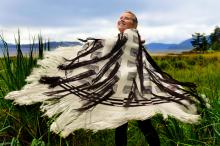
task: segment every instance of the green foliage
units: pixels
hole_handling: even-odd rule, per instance
[[[205,34],[196,33],[192,35],[192,39],[191,43],[194,48],[195,51],[198,51],[203,52],[208,50],[209,46],[208,42],[206,38]]]
[[[161,69],[167,69],[171,68],[171,66],[169,62],[165,60],[163,61],[159,61],[161,62],[157,64],[159,65]]]
[[[33,139],[30,146],[46,146],[45,142],[40,139]]]
[[[176,61],[174,65],[175,68],[178,69],[184,69],[188,68],[188,66],[186,62],[182,60],[178,60],[180,61]]]
[[[28,145],[30,141],[34,138],[39,136],[49,132],[47,131],[45,118],[41,118],[41,114],[39,110],[39,105],[30,106],[24,107],[26,106],[15,106],[9,101],[2,99],[9,91],[21,89],[25,83],[25,78],[30,74],[33,67],[36,66],[37,58],[39,58],[33,51],[35,46],[34,41],[30,46],[29,56],[24,56],[21,50],[20,36],[20,32],[18,30],[18,37],[19,38],[15,39],[17,52],[16,56],[10,56],[9,49],[7,44],[4,40],[2,36],[0,36],[2,42],[4,46],[2,49],[3,53],[3,58],[0,58],[0,90],[1,88],[0,97],[0,138],[0,144],[9,143],[12,145]],[[40,44],[37,45],[40,46]]]
[[[208,51],[219,51],[220,49],[220,29],[217,25],[216,27],[213,32],[213,33],[210,34],[209,38],[208,40],[204,33],[203,34],[197,33],[196,33],[192,35],[192,39],[191,43],[194,48],[193,51],[197,51],[205,53],[203,52]]]
[[[192,146],[196,145],[200,146],[201,145],[207,145],[211,146],[220,144],[220,99],[219,101],[220,94],[220,81],[219,83],[220,78],[219,73],[220,75],[220,59],[219,54],[205,54],[201,55],[195,55],[171,56],[155,57],[158,62],[165,60],[170,63],[171,67],[164,69],[175,78],[181,81],[188,81],[197,83],[198,87],[198,92],[207,96],[210,104],[212,108],[206,109],[201,109],[199,110],[202,116],[200,123],[193,125],[181,123],[176,120],[171,118],[165,121],[161,120],[156,122],[162,125],[158,129],[162,140],[164,145],[188,145]],[[188,68],[184,68],[180,69],[175,67],[174,60],[179,61],[180,57],[182,61],[187,62]]]
[[[38,40],[39,50],[38,48],[39,52],[39,58],[42,59],[43,57],[43,51],[45,47],[44,42],[43,44],[43,39],[41,35],[38,35]]]
[[[220,29],[217,25],[216,28],[215,28],[213,33],[211,33],[210,38],[211,44],[211,48],[214,50],[220,50]]]
[[[30,68],[32,68],[36,63],[36,59],[33,59],[33,58],[31,55],[30,58],[24,57],[21,51],[20,44],[20,42],[17,42],[17,57],[10,57],[8,53],[8,49],[7,44],[8,43],[4,42],[5,47],[4,50],[4,57],[5,58],[1,59],[1,65],[3,69],[1,72],[5,72],[0,74],[0,79],[5,82],[5,84],[9,90],[16,90],[21,89],[21,88],[25,83],[25,81],[24,80],[27,75],[30,74]]]
[[[211,49],[214,50],[220,50],[220,43],[218,42],[213,42],[211,46]]]

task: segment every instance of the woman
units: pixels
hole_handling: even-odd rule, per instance
[[[141,130],[143,133],[149,144],[150,145],[155,146],[159,146],[160,144],[159,138],[156,131],[152,125],[150,119],[149,119],[142,121],[138,121],[138,125]],[[127,29],[136,29],[138,24],[138,22],[137,18],[132,12],[128,11],[122,14],[117,24],[118,29],[120,32],[122,36],[123,34],[123,32]],[[125,123],[125,124],[116,128],[115,135],[115,140],[116,146],[126,146],[127,144],[127,129],[128,123]]]
[[[124,12],[121,16],[118,22],[118,28],[120,32],[117,38],[105,39],[100,39],[90,38],[81,41],[85,42],[84,47],[78,46],[73,49],[67,48],[61,48],[46,54],[44,59],[38,62],[39,67],[34,69],[32,73],[27,79],[28,84],[20,91],[15,91],[8,94],[5,98],[13,100],[16,104],[24,105],[33,104],[38,102],[42,102],[41,109],[46,115],[55,119],[51,126],[51,131],[58,133],[62,136],[66,137],[75,130],[82,128],[95,131],[99,130],[116,128],[116,144],[121,144],[126,145],[126,131],[127,127],[126,123],[130,120],[140,120],[139,125],[151,145],[152,145],[150,138],[155,140],[154,145],[159,145],[159,138],[151,124],[149,119],[157,113],[161,113],[165,118],[169,115],[174,117],[184,122],[192,123],[198,121],[199,116],[196,111],[194,103],[197,102],[196,98],[195,85],[191,83],[180,82],[175,80],[169,75],[162,71],[153,60],[143,46],[137,28],[137,20],[134,14],[130,12]],[[125,134],[122,137],[118,136],[121,132]],[[117,142],[124,138],[122,143]],[[149,132],[151,135],[147,136]]]

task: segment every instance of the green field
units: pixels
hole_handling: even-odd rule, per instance
[[[194,125],[182,123],[172,118],[165,120],[159,115],[152,118],[153,124],[158,132],[163,146],[212,146],[216,146],[220,145],[220,53],[216,52],[215,53],[203,54],[171,55],[159,55],[161,56],[154,55],[153,57],[161,68],[165,71],[170,74],[176,79],[183,81],[195,82],[198,86],[198,93],[203,94],[208,98],[208,102],[212,106],[208,109],[200,109],[202,119],[199,124]],[[0,145],[29,145],[36,146],[40,145],[61,146],[65,145],[76,146],[114,146],[114,130],[105,130],[94,133],[90,131],[79,130],[74,132],[74,134],[65,139],[60,138],[59,136],[49,132],[50,119],[46,117],[41,117],[42,113],[39,110],[39,105],[27,106],[14,106],[11,101],[7,101],[3,99],[4,95],[9,91],[21,88],[25,82],[23,81],[25,76],[29,74],[31,69],[36,63],[35,61],[31,62],[34,64],[29,65],[29,57],[24,57],[19,60],[15,57],[8,60],[1,58],[0,65],[0,75],[4,77],[11,73],[14,79],[6,78],[6,81],[0,80],[0,86],[1,90],[0,95]],[[128,146],[147,146],[147,144],[135,121],[130,121],[128,131]],[[22,66],[21,64],[26,65],[25,72],[19,72],[19,65]],[[11,60],[7,69],[7,63],[4,61],[8,61]],[[24,62],[17,63],[23,59]],[[7,81],[10,85],[6,85]],[[15,85],[17,83],[20,85]]]

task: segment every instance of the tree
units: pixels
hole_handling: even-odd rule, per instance
[[[209,44],[206,36],[204,35],[203,34],[202,38],[201,51],[202,49],[203,53],[208,50],[209,46]]]
[[[196,33],[192,35],[192,39],[191,43],[194,48],[195,51],[202,51],[203,52],[207,50],[209,45],[207,40],[205,34]]]
[[[216,29],[215,27],[213,34],[212,32],[210,36],[210,40],[211,48],[214,50],[220,50],[220,27],[216,26]]]

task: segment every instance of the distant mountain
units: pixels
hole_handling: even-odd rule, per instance
[[[147,47],[149,52],[177,52],[188,51],[192,49],[194,47],[191,44],[192,38],[185,40],[178,44],[173,44],[157,43],[150,43],[144,46]]]
[[[178,44],[174,44],[158,43],[150,43],[146,45],[145,46],[149,52],[177,52],[188,51],[192,49],[193,48],[191,44],[192,38],[185,40]],[[81,45],[81,43],[77,42],[63,41],[59,42],[53,41],[54,42],[50,42],[50,48],[52,49],[56,48],[60,46],[65,47],[70,46]],[[25,53],[29,52],[30,46],[30,44],[22,44],[21,47],[23,52]],[[16,53],[16,45],[14,44],[8,44],[9,50],[11,53],[12,54]],[[4,47],[3,46],[3,44],[0,40],[0,48]],[[38,48],[38,44],[35,44],[34,48]],[[0,54],[1,56],[1,52],[0,50]]]
[[[59,47],[65,47],[70,46],[81,45],[81,43],[77,42],[62,41],[60,42],[53,41],[51,42],[50,43],[51,50],[52,49]],[[29,48],[30,46],[30,44],[23,44],[22,43],[21,48]],[[35,44],[34,47],[38,48],[38,44]],[[16,46],[12,44],[9,46],[15,46],[16,48]]]
[[[192,38],[188,39],[184,41],[181,42],[181,43],[170,46],[168,49],[173,50],[177,49],[178,50],[184,49],[188,50],[193,48],[192,43],[191,45]]]
[[[149,52],[166,52],[169,47],[173,45],[174,45],[176,44],[172,44],[158,43],[150,43],[146,45],[145,46]]]
[[[51,48],[55,48],[60,46],[65,47],[66,46],[70,46],[81,45],[81,43],[77,42],[63,41],[59,42],[54,41],[50,42],[50,46]],[[29,48],[30,44],[21,44],[21,47],[28,48]],[[8,46],[11,47],[17,47],[15,46],[17,45],[13,44],[8,43]],[[0,41],[0,45],[2,48],[3,45],[2,41]],[[35,44],[34,47],[38,47],[38,44]]]
[[[50,49],[52,50],[58,47],[66,47],[71,46],[80,45],[82,44],[78,42],[74,42],[64,41],[60,42],[52,41],[54,42],[50,42]],[[28,53],[30,50],[30,44],[21,44],[21,49],[23,53]],[[10,54],[16,54],[16,45],[14,44],[8,44],[8,46]],[[2,55],[2,51],[1,48],[3,48],[3,43],[0,42],[0,56]],[[38,48],[38,44],[34,44],[34,48]]]

